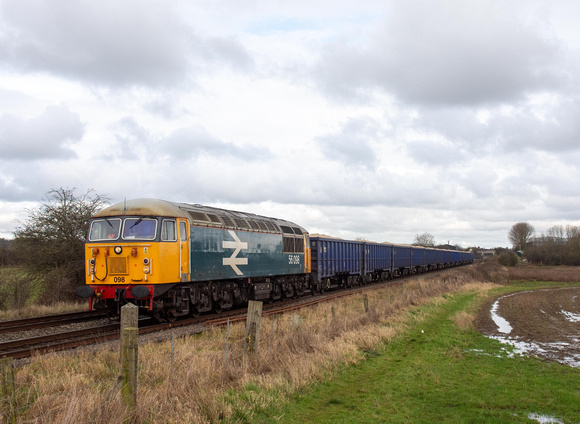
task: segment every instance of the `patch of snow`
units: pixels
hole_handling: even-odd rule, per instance
[[[542,424],[554,423],[557,424],[563,424],[563,421],[560,420],[554,417],[550,417],[545,415],[541,415],[536,413],[531,413],[527,415],[529,419],[535,420]]]
[[[512,330],[512,328],[508,321],[506,320],[497,313],[500,298],[493,304],[491,311],[491,317],[494,322],[498,327],[498,331],[505,334],[509,334]]]
[[[580,368],[580,353],[574,354],[574,355],[561,358],[556,354],[563,348],[568,346],[570,344],[561,342],[551,343],[530,342],[526,342],[511,338],[500,336],[489,336],[489,337],[514,347],[514,353],[521,355],[539,355],[552,358],[558,362],[570,366]],[[513,357],[513,355],[508,355],[508,357]]]
[[[580,322],[580,314],[570,312],[562,310],[561,309],[561,313],[565,316],[568,321],[573,322]]]

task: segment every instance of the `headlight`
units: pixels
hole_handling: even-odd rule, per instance
[[[131,288],[131,293],[134,298],[145,298],[149,296],[150,294],[149,288],[145,286],[139,285]]]
[[[95,294],[94,289],[89,286],[81,286],[76,289],[76,291],[77,295],[83,298],[88,298],[94,295]]]

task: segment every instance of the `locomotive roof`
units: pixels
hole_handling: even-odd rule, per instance
[[[267,217],[256,214],[193,204],[171,202],[157,199],[133,199],[117,203],[106,208],[95,214],[94,217],[117,216],[125,215],[144,216],[178,217],[188,219],[193,225],[200,226],[215,227],[288,234],[293,235],[309,234],[304,228],[292,222],[283,219]]]

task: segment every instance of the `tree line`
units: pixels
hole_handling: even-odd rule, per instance
[[[109,203],[107,198],[90,190],[83,194],[77,194],[74,189],[59,188],[51,190],[46,194],[41,205],[38,209],[27,210],[28,216],[15,230],[13,240],[2,240],[0,244],[0,264],[4,268],[0,274],[0,308],[20,307],[41,298],[46,303],[75,298],[75,288],[84,282],[84,244],[88,229],[90,217]]]
[[[555,225],[551,227],[543,233],[537,233],[532,225],[526,222],[521,222],[513,225],[508,234],[508,237],[515,251],[521,251],[523,256],[530,262],[535,264],[552,265],[568,265],[575,266],[580,265],[580,227],[573,225]]]

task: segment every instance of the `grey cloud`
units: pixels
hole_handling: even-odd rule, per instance
[[[142,106],[146,110],[154,115],[162,117],[168,120],[187,114],[187,110],[179,105],[178,93],[159,92],[160,95]]]
[[[576,99],[561,99],[537,106],[533,101],[525,100],[505,109],[500,106],[487,109],[487,117],[483,120],[478,119],[477,112],[464,107],[431,109],[423,108],[413,122],[404,124],[431,136],[435,141],[429,139],[408,143],[407,148],[416,159],[426,163],[442,165],[449,164],[451,159],[460,161],[466,154],[493,155],[526,151],[559,152],[571,152],[580,150],[578,135],[580,131],[580,101]]]
[[[372,141],[377,139],[380,134],[377,123],[369,118],[352,118],[342,125],[337,133],[321,136],[317,138],[317,142],[322,153],[329,159],[343,163],[348,166],[359,165],[370,169],[374,169],[377,163],[377,158],[371,144]]]
[[[124,117],[113,126],[114,135],[117,141],[118,148],[114,152],[116,157],[127,160],[134,160],[139,159],[147,155],[152,141],[151,137],[147,130],[138,124],[136,120],[132,117]]]
[[[465,151],[462,146],[447,142],[430,139],[423,139],[406,143],[405,147],[408,152],[410,157],[419,162],[426,163],[433,166],[445,167],[462,162],[466,159],[467,156]]]
[[[212,62],[226,62],[237,68],[246,69],[251,68],[252,60],[242,46],[234,40],[217,38],[204,38],[196,34],[179,19],[168,4],[127,0],[116,2],[96,2],[85,0],[66,0],[55,3],[47,0],[8,0],[2,3],[1,15],[3,30],[0,34],[0,65],[28,72],[44,72],[106,86],[132,86],[136,85],[162,87],[178,85],[187,79],[192,69],[200,69]]]
[[[356,46],[343,41],[336,41],[328,47],[317,70],[318,81],[329,93],[352,96],[365,89],[380,88],[406,102],[415,104],[462,105],[494,103],[517,99],[528,93],[561,87],[565,80],[558,68],[560,49],[554,41],[544,36],[541,30],[526,24],[523,15],[503,2],[466,2],[421,0],[412,2],[393,2],[388,19],[365,46]]]
[[[510,114],[496,114],[490,122],[490,131],[496,138],[500,140],[506,150],[513,151],[534,149],[542,151],[561,152],[568,152],[580,149],[580,140],[578,136],[580,132],[580,122],[578,118],[580,114],[580,100],[565,100],[550,109],[543,111],[539,111],[530,106],[520,107]]]
[[[224,141],[212,135],[203,127],[199,125],[188,126],[174,130],[170,135],[160,142],[156,144],[155,148],[159,154],[162,154],[172,158],[182,160],[190,158],[197,158],[203,155],[218,157],[227,157],[236,158],[241,160],[254,161],[268,158],[271,155],[268,149],[249,144],[236,144]]]
[[[220,38],[215,38],[199,39],[196,47],[202,57],[211,62],[215,61],[224,62],[234,69],[246,71],[252,71],[254,64],[253,60],[249,55],[239,41],[232,37],[224,37]]]
[[[16,170],[9,169],[7,173],[6,170],[0,171],[0,200],[14,202],[23,200],[27,200],[27,196],[29,195],[30,188],[26,185],[22,185],[22,181],[18,181],[13,175],[17,174]],[[6,168],[5,164],[2,168]]]
[[[27,119],[11,114],[0,115],[0,154],[3,159],[21,159],[26,160],[56,158],[64,159],[77,156],[70,146],[80,141],[84,134],[85,128],[81,122],[78,114],[72,112],[64,105],[48,106],[43,113],[36,117]]]

